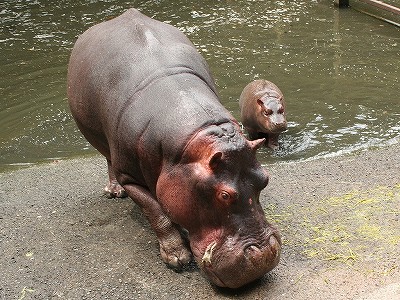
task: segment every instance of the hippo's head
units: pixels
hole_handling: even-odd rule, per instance
[[[256,149],[263,144],[264,139],[250,142],[243,137],[237,126],[231,123],[210,126],[196,134],[187,145],[177,165],[167,167],[163,178],[157,186],[157,197],[162,200],[162,207],[170,217],[172,221],[188,230],[191,249],[199,267],[214,284],[223,287],[237,288],[261,277],[276,266],[279,260],[281,245],[280,236],[277,229],[269,224],[266,219],[259,201],[260,192],[268,184],[268,175],[256,158]]]
[[[265,80],[255,80],[247,85],[244,89],[241,96],[242,116],[242,120],[245,126],[248,124],[252,127],[258,127],[261,132],[278,134],[287,129],[286,110],[284,96],[278,87],[272,82]]]
[[[269,133],[279,133],[287,129],[287,124],[285,114],[285,109],[283,100],[283,96],[278,94],[276,91],[272,90],[273,91],[267,91],[264,95],[260,95],[257,100],[257,104],[259,105],[259,112],[257,118],[259,119],[258,124],[263,127],[264,132]]]

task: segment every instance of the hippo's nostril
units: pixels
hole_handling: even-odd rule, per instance
[[[252,245],[248,247],[247,246],[246,250],[248,254],[252,255],[257,254],[261,252],[259,248],[254,245]]]
[[[277,248],[275,247],[279,246],[279,244],[276,238],[274,238],[276,237],[272,235],[269,240],[269,243],[272,248]]]
[[[268,242],[270,246],[266,247],[260,248],[256,245],[253,244],[245,248],[244,253],[246,258],[251,261],[253,265],[259,267],[264,265],[269,266],[276,263],[279,259],[281,246],[280,247],[279,237],[271,235]]]
[[[280,244],[275,236],[272,235],[269,240],[270,247],[271,251],[274,255],[275,260],[280,254]]]
[[[250,260],[254,265],[258,265],[262,260],[263,254],[261,250],[256,246],[254,245],[250,245],[244,250],[246,258]]]

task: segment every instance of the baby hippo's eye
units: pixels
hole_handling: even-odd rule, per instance
[[[263,111],[264,116],[268,117],[269,116],[273,114],[273,111],[271,109],[267,109]]]

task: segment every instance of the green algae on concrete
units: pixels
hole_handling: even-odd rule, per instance
[[[301,204],[292,204],[283,211],[279,211],[273,205],[266,207],[267,217],[272,223],[277,223],[282,232],[284,248],[288,245],[309,259],[317,259],[329,262],[335,262],[348,264],[354,267],[376,272],[389,273],[399,268],[398,258],[400,254],[400,183],[394,186],[381,186],[368,190],[357,190],[338,196],[309,201]],[[375,267],[384,259],[389,262],[377,271]]]

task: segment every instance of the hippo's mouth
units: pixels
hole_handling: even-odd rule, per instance
[[[287,128],[287,123],[285,122],[280,123],[276,123],[269,121],[271,122],[267,122],[263,125],[266,132],[278,134],[286,130]]]
[[[279,261],[281,249],[281,240],[278,232],[274,231],[262,240],[266,241],[261,245],[249,242],[244,245],[239,246],[232,243],[232,240],[227,239],[222,245],[218,246],[218,242],[214,241],[208,245],[199,263],[200,267],[203,271],[211,280],[215,284],[222,287],[237,288],[253,281],[261,277],[275,267]]]

